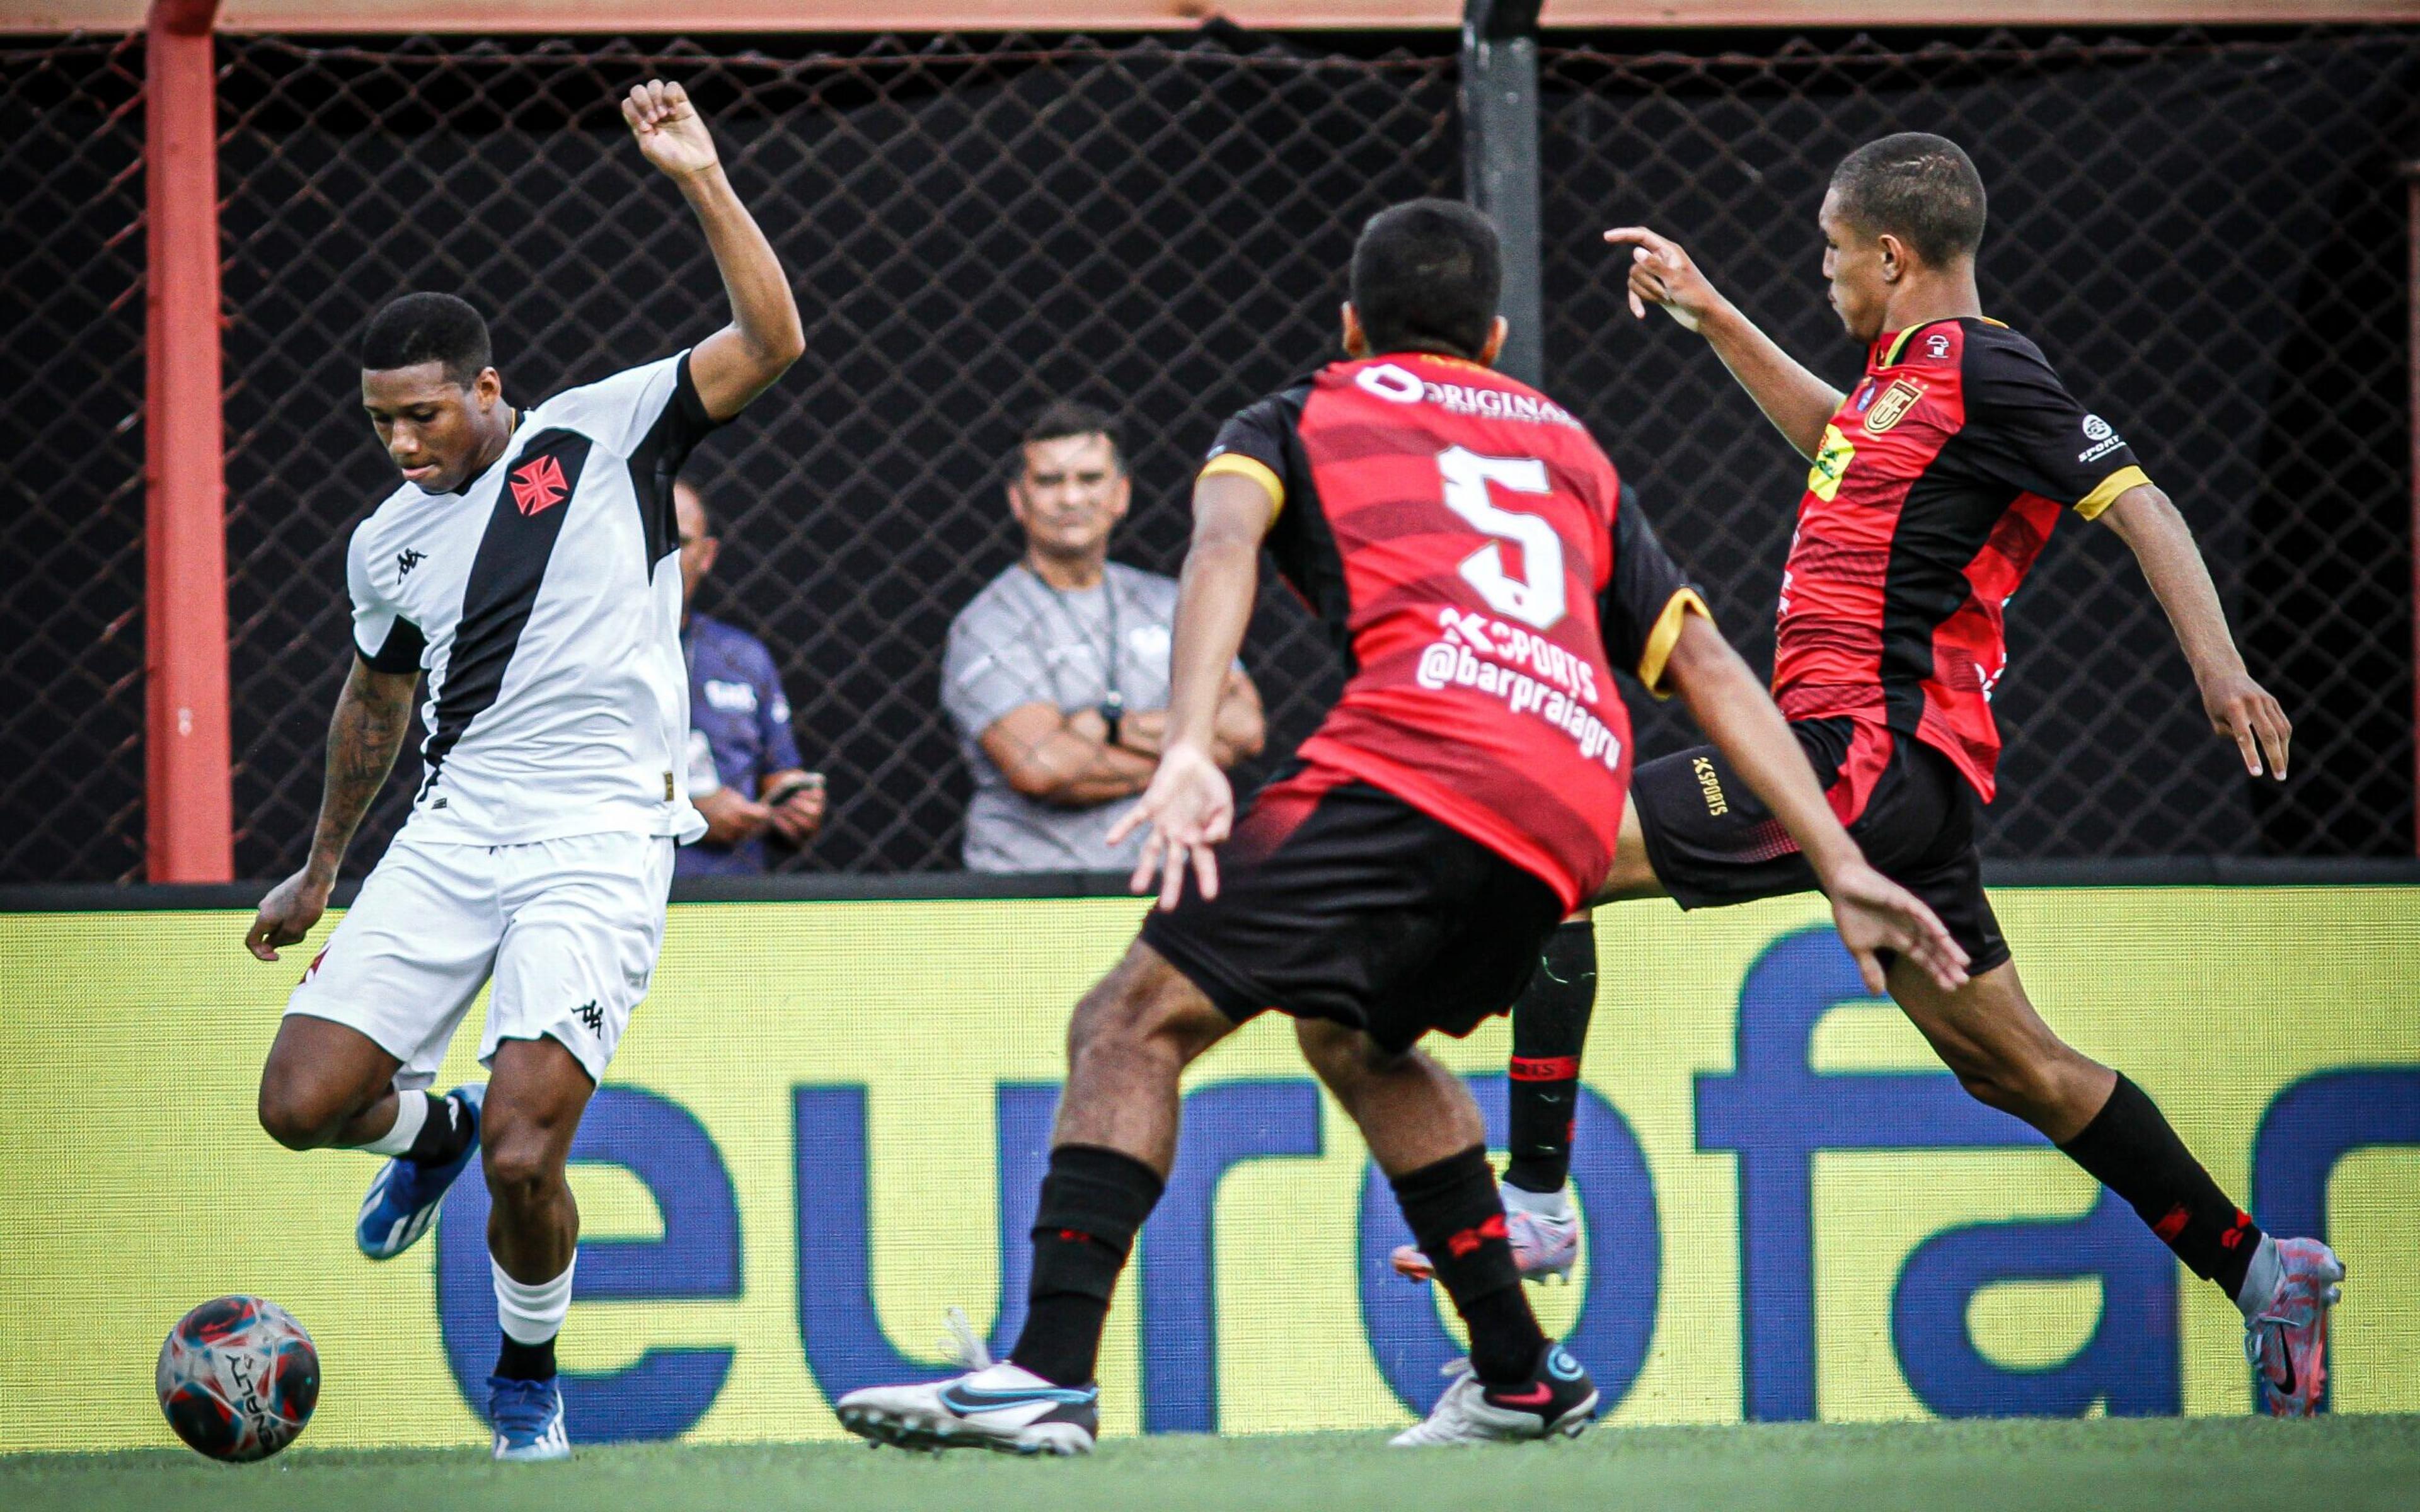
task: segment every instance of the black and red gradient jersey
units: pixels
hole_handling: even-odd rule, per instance
[[[2084,411],[2032,342],[1987,317],[1954,317],[1887,333],[1872,347],[1866,374],[1826,426],[1804,499],[1780,589],[1774,695],[1791,719],[1850,717],[1916,737],[1946,754],[1988,802],[2001,743],[1988,702],[2007,662],[2004,608],[2039,556],[2064,507],[2091,519],[2127,489],[2148,481],[2132,452],[2104,420]]]
[[[1544,880],[1570,908],[1595,891],[1612,864],[1632,758],[1627,713],[1608,670],[1608,647],[1657,692],[1684,612],[1706,609],[1634,508],[1622,505],[1618,474],[1591,438],[1565,410],[1518,381],[1473,363],[1419,352],[1337,363],[1239,412],[1224,425],[1202,474],[1238,473],[1262,485],[1277,513],[1266,543],[1280,570],[1326,625],[1348,661],[1348,684],[1299,756],[1305,763],[1380,788]]]

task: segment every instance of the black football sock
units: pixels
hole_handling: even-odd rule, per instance
[[[546,1381],[556,1377],[555,1338],[551,1336],[538,1344],[521,1344],[505,1335],[503,1340],[494,1374],[504,1379],[528,1381]]]
[[[428,1104],[426,1119],[404,1157],[421,1165],[442,1165],[458,1157],[470,1142],[473,1129],[469,1110],[460,1100],[450,1095],[441,1097],[427,1092],[407,1092],[399,1096],[426,1098]]]
[[[1415,1238],[1469,1329],[1471,1368],[1488,1385],[1513,1385],[1530,1379],[1545,1340],[1523,1293],[1507,1235],[1504,1211],[1483,1148],[1478,1146],[1389,1180]]]
[[[2120,1073],[2106,1103],[2081,1133],[2059,1148],[2082,1167],[2130,1204],[2195,1275],[2217,1283],[2232,1300],[2240,1293],[2262,1236],[2260,1228],[2228,1198],[2192,1155],[2149,1096]]]
[[[1009,1359],[1053,1384],[1078,1387],[1092,1382],[1110,1299],[1136,1234],[1160,1197],[1164,1181],[1148,1165],[1122,1152],[1101,1147],[1068,1145],[1053,1149],[1031,1233],[1034,1248],[1028,1317]]]
[[[1597,964],[1592,920],[1585,918],[1564,923],[1550,936],[1541,964],[1512,1009],[1512,1049],[1509,1100],[1510,1163],[1503,1177],[1508,1185],[1541,1194],[1558,1191],[1567,1183],[1580,1061],[1596,1001]]]

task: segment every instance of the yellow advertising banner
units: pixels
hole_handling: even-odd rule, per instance
[[[1968,1099],[1891,1007],[1868,1001],[1814,899],[1686,916],[1657,903],[1599,911],[1600,1001],[1585,1064],[1574,1179],[1589,1233],[1575,1284],[1530,1293],[1605,1390],[1616,1424],[1993,1413],[2240,1413],[2251,1401],[2237,1312],[2037,1134]],[[1132,938],[1140,903],[1093,899],[676,904],[652,995],[637,1013],[573,1153],[584,1224],[575,1303],[560,1346],[576,1437],[776,1440],[837,1436],[830,1400],[855,1386],[940,1373],[943,1309],[956,1304],[1003,1346],[1022,1315],[1030,1225],[1072,1005]],[[356,1253],[351,1224],[373,1158],[281,1150],[254,1121],[256,1069],[316,937],[267,967],[240,949],[248,914],[134,912],[0,915],[0,1453],[173,1443],[152,1399],[152,1359],[168,1327],[196,1301],[238,1291],[281,1302],[313,1331],[324,1362],[316,1445],[473,1444],[496,1338],[476,1170],[457,1188],[433,1236],[385,1265]],[[2327,1237],[2350,1267],[2333,1345],[2335,1411],[2420,1411],[2420,888],[2250,887],[2009,889],[1994,899],[2030,991],[2063,1035],[2143,1085],[2221,1182],[2271,1228]],[[1123,1283],[1102,1363],[1105,1430],[1257,1432],[1399,1426],[1428,1406],[1458,1345],[1443,1301],[1388,1271],[1404,1226],[1349,1122],[1305,1072],[1282,1021],[1259,1021],[1187,1077],[1184,1153]],[[1508,1040],[1502,1021],[1435,1048],[1473,1087],[1501,1137]],[[440,1086],[478,1077],[468,1025]]]

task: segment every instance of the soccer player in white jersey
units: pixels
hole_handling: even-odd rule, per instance
[[[351,1148],[389,1156],[360,1210],[356,1242],[375,1260],[397,1256],[427,1229],[451,1182],[479,1150],[493,1204],[488,1235],[504,1343],[489,1397],[496,1459],[554,1459],[569,1454],[552,1346],[570,1301],[579,1216],[564,1168],[582,1113],[654,971],[675,847],[705,829],[685,793],[688,715],[673,479],[691,446],[771,385],[803,349],[798,309],[774,251],[725,178],[710,134],[680,86],[653,81],[630,90],[622,109],[644,158],[678,184],[706,235],[730,300],[732,322],[686,351],[569,391],[525,411],[506,400],[480,316],[450,295],[408,294],[376,315],[364,338],[363,406],[405,481],[353,533],[347,563],[356,655],[331,723],[324,795],[307,863],[266,897],[246,940],[268,962],[319,921],[349,838],[395,764],[419,678],[427,674],[425,770],[409,820],[293,994],[261,1077],[259,1121],[288,1149]],[[494,982],[480,1054],[489,1080],[438,1098],[428,1090],[462,1014],[487,982]]]

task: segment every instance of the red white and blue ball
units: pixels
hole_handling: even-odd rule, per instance
[[[236,1462],[258,1460],[278,1453],[302,1432],[315,1409],[319,1384],[319,1362],[310,1335],[289,1313],[271,1302],[251,1297],[230,1295],[193,1308],[170,1332],[162,1347],[157,1368],[157,1395],[170,1426],[186,1444],[209,1458]]]

